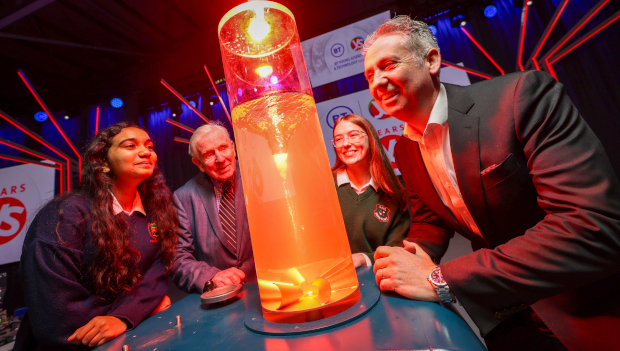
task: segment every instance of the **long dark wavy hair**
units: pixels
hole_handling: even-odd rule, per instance
[[[125,122],[115,124],[100,131],[89,143],[84,154],[80,186],[69,196],[84,196],[89,200],[92,223],[91,231],[96,250],[90,272],[90,283],[88,287],[91,292],[107,300],[120,293],[129,290],[142,278],[136,264],[140,259],[140,254],[129,246],[132,227],[126,216],[114,216],[113,211],[113,198],[112,191],[115,185],[114,178],[102,171],[108,162],[108,151],[112,144],[113,138],[125,128],[132,127],[142,129],[134,125]],[[178,219],[173,206],[172,193],[166,184],[164,176],[156,164],[153,174],[139,185],[138,189],[145,211],[157,226],[159,254],[166,268],[167,274],[171,271],[174,261],[177,238]]]
[[[368,155],[370,163],[370,170],[371,176],[381,189],[389,196],[392,201],[406,210],[408,204],[404,189],[394,173],[392,166],[386,155],[377,132],[373,125],[366,119],[361,116],[352,114],[340,117],[334,124],[334,130],[339,123],[346,121],[354,124],[360,127],[369,137],[369,141],[370,151]],[[341,171],[346,170],[346,164],[337,156],[335,165],[331,168],[334,175]]]

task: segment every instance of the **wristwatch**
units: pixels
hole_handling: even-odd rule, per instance
[[[436,266],[430,273],[427,279],[431,284],[434,288],[439,296],[441,303],[453,303],[455,302],[452,298],[450,294],[450,289],[442,274],[439,266]]]
[[[203,292],[207,292],[213,290],[215,287],[214,281],[210,280],[206,282],[203,289]]]

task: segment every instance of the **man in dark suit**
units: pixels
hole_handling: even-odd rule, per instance
[[[620,340],[620,186],[601,144],[564,93],[562,85],[540,71],[511,74],[464,87],[439,83],[441,58],[437,42],[424,23],[401,16],[382,24],[365,42],[365,72],[372,96],[386,112],[406,123],[406,128],[395,149],[397,163],[406,183],[412,211],[412,225],[405,248],[380,247],[376,252],[375,274],[380,287],[413,299],[450,303],[457,299],[478,326],[490,350],[589,350],[618,348]],[[474,252],[437,266],[455,230],[471,241]]]
[[[235,158],[234,144],[230,139],[227,129],[218,124],[211,124],[198,127],[190,140],[189,153],[201,172],[180,188],[174,192],[175,207],[178,213],[180,223],[179,236],[173,280],[181,289],[189,293],[196,292],[200,293],[222,286],[256,281],[256,275],[242,185]]]

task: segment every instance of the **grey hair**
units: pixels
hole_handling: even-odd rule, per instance
[[[401,43],[404,46],[411,52],[421,66],[429,50],[433,48],[440,50],[436,39],[430,30],[427,24],[421,21],[413,20],[408,16],[404,15],[399,15],[382,23],[375,31],[368,36],[364,43],[362,54],[365,56],[367,52],[374,42],[381,36],[391,34],[401,34],[403,37]]]
[[[224,133],[229,141],[231,141],[229,132],[227,128],[225,128],[223,123],[219,121],[213,121],[209,124],[203,125],[196,129],[189,141],[189,155],[195,158],[200,158],[196,156],[197,150],[197,145],[204,135],[212,132],[215,130],[219,130]]]

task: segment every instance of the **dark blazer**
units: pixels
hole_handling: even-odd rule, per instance
[[[202,293],[205,284],[218,272],[235,266],[245,273],[247,282],[256,282],[256,274],[242,184],[239,171],[237,169],[235,187],[235,206],[237,245],[236,250],[237,256],[233,255],[234,249],[227,241],[220,222],[213,185],[211,178],[204,173],[200,173],[174,192],[174,200],[180,223],[179,228],[179,237],[176,256],[175,267],[172,278],[179,288],[189,293],[196,292]]]
[[[395,148],[396,160],[407,186],[414,220],[409,236],[426,250],[437,263],[443,255],[455,230],[471,240],[474,252],[441,265],[443,274],[451,289],[485,336],[502,321],[530,306],[570,350],[612,349],[620,343],[620,185],[601,144],[582,118],[565,93],[562,85],[543,72],[536,71],[507,75],[465,87],[444,84],[448,96],[450,140],[457,181],[465,203],[483,236],[477,236],[453,220],[432,185],[416,142],[402,136]]]

